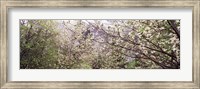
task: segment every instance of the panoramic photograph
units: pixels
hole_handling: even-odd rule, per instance
[[[180,69],[180,20],[147,20],[125,19],[74,19],[66,20],[44,19],[19,19],[20,39],[20,69]]]

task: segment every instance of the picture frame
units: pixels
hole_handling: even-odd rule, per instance
[[[83,89],[94,88],[109,88],[107,89],[114,88],[123,88],[121,89],[128,88],[137,88],[141,89],[148,88],[154,89],[155,88],[164,88],[168,89],[177,88],[183,89],[181,88],[190,89],[200,89],[200,73],[199,75],[200,69],[200,62],[199,58],[200,48],[200,39],[199,41],[200,35],[200,29],[199,25],[200,21],[200,1],[198,0],[149,0],[145,1],[135,0],[113,0],[115,1],[109,0],[85,0],[87,1],[79,0],[74,1],[72,0],[34,0],[30,1],[26,0],[1,0],[0,3],[1,7],[0,12],[1,21],[0,36],[0,49],[1,53],[0,64],[0,81],[1,79],[0,85],[1,89],[20,88],[28,89],[31,88],[51,88],[72,89],[79,88]],[[110,8],[120,7],[123,8],[136,8],[140,7],[149,8],[155,7],[156,8],[185,8],[189,7],[192,8],[193,29],[192,34],[193,32],[192,47],[192,68],[192,80],[191,82],[183,81],[63,81],[65,82],[59,81],[8,81],[8,74],[9,76],[8,69],[8,60],[9,56],[8,54],[9,50],[8,35],[8,10],[10,8],[18,8],[16,7],[29,8],[27,7],[36,8],[52,8],[50,7],[59,8],[66,8],[79,7],[83,8],[87,7]]]

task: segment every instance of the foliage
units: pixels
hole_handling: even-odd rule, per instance
[[[173,69],[180,69],[180,20],[20,20],[20,68],[37,69],[56,69],[54,68],[61,69],[150,69],[154,68]]]

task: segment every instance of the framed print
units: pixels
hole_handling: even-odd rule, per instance
[[[68,0],[34,0],[30,1],[18,0],[0,0],[1,10],[0,16],[1,20],[0,46],[1,52],[0,57],[1,77],[1,89],[20,88],[25,89],[34,88],[38,89],[43,88],[59,88],[63,89],[88,88],[112,88],[116,89],[121,88],[135,88],[139,89],[150,88],[164,88],[168,89],[179,88],[198,89],[200,88],[199,71],[199,56],[200,50],[199,42],[200,0],[176,0],[172,1],[164,0],[153,0],[147,1],[131,0],[117,0],[113,1],[109,0],[96,0],[98,1],[88,0],[85,1],[81,0],[74,1]]]

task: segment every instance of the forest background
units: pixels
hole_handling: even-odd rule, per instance
[[[180,20],[20,20],[20,68],[23,69],[180,69]]]

